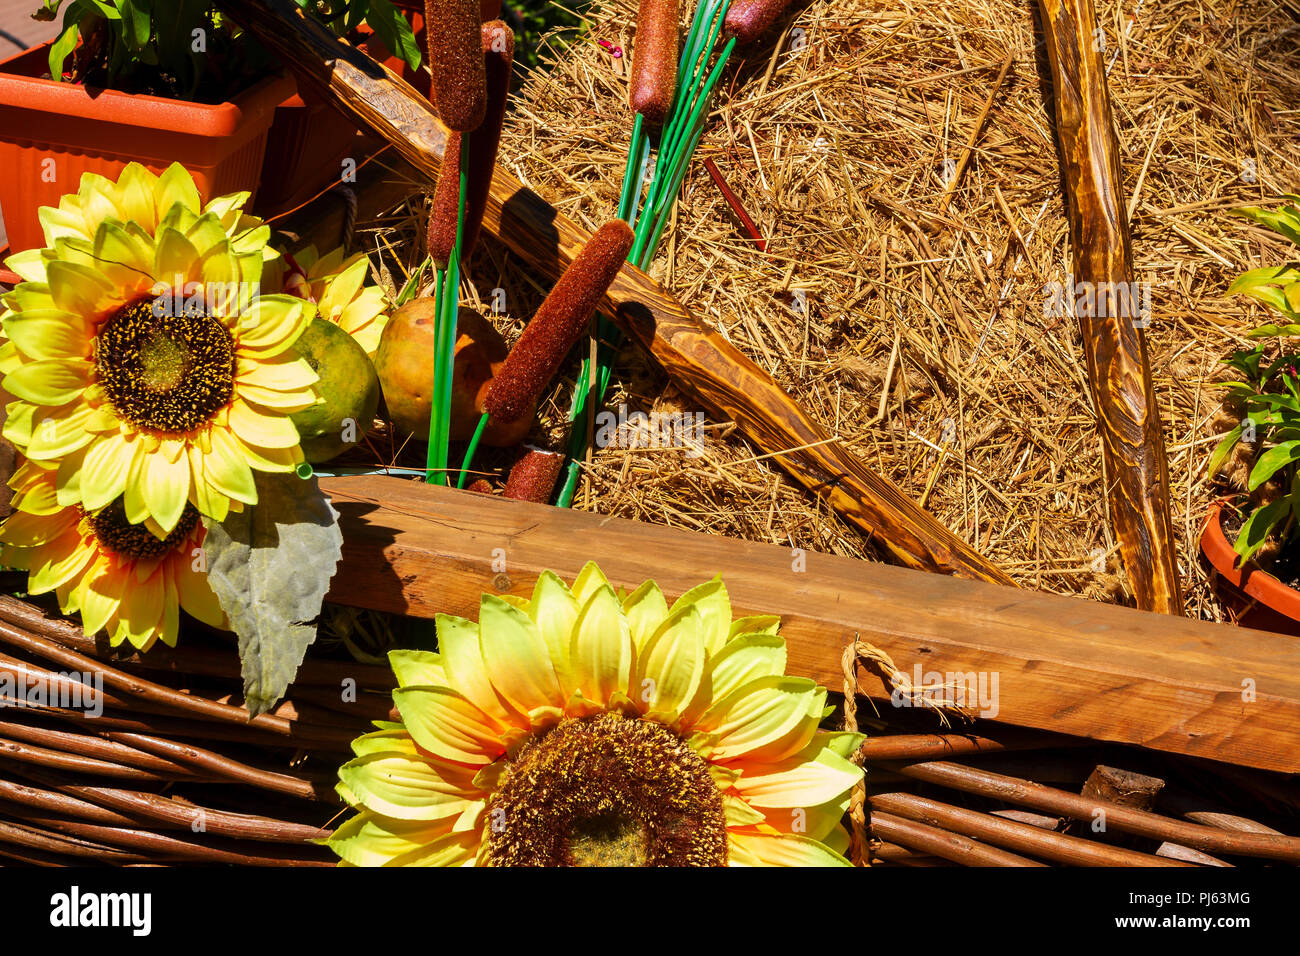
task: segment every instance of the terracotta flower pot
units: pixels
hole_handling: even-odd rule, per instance
[[[177,160],[190,171],[204,199],[232,192],[257,189],[268,132],[276,106],[292,95],[296,86],[289,77],[268,77],[249,88],[230,102],[212,105],[102,90],[40,78],[48,68],[48,42],[0,62],[0,200],[11,253],[44,244],[36,210],[41,206],[56,206],[61,195],[75,192],[85,171],[115,177],[128,162],[137,161],[158,173]]]
[[[1247,626],[1273,631],[1300,635],[1300,592],[1249,562],[1239,566],[1238,556],[1223,530],[1222,519],[1225,502],[1219,501],[1211,505],[1200,538],[1201,550],[1224,581],[1243,597],[1240,603],[1244,609],[1240,621]],[[1256,603],[1250,607],[1251,599]]]
[[[356,157],[357,128],[354,121],[311,92],[296,92],[276,106],[268,134],[257,197],[259,214],[271,215],[305,202],[340,179],[343,171],[342,162],[346,156]]]

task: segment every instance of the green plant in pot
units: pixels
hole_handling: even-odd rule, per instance
[[[58,38],[0,62],[0,170],[0,199],[12,253],[44,245],[37,209],[57,205],[63,195],[76,190],[86,172],[115,179],[129,161],[138,161],[156,173],[178,161],[191,173],[202,198],[256,190],[269,128],[277,106],[294,93],[295,83],[281,74],[271,57],[217,13],[211,3],[194,0],[43,0],[36,15],[59,23]]]
[[[235,95],[257,79],[274,71],[275,63],[259,43],[244,35],[207,0],[46,0],[39,12],[42,18],[53,20],[62,12],[60,32],[47,53],[50,78],[129,93],[142,93],[201,103],[219,103]]]
[[[1247,334],[1255,346],[1235,352],[1223,361],[1236,377],[1228,383],[1220,424],[1233,424],[1212,451],[1206,468],[1210,478],[1226,483],[1232,494],[1212,506],[1200,545],[1221,575],[1254,599],[1292,620],[1300,621],[1300,594],[1291,583],[1300,580],[1300,397],[1300,270],[1295,263],[1253,269],[1236,278],[1227,292],[1246,295],[1264,304],[1276,317]],[[1288,202],[1275,211],[1251,207],[1235,211],[1300,245],[1300,197],[1287,195]]]

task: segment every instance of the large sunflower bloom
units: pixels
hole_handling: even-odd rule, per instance
[[[393,694],[402,722],[384,723],[352,744],[357,758],[341,767],[339,794],[358,811],[327,842],[348,865],[843,865],[847,836],[839,823],[860,771],[846,758],[862,739],[856,734],[822,732],[826,691],[811,680],[784,675],[785,649],[774,617],[733,620],[725,588],[719,578],[689,591],[670,608],[653,581],[621,598],[591,563],[568,589],[552,572],[541,575],[531,600],[483,595],[478,623],[444,615],[437,619],[440,652],[394,651],[389,656],[400,686]]]
[[[356,253],[345,260],[341,246],[321,257],[314,246],[307,246],[276,264],[282,272],[281,291],[316,303],[319,316],[339,326],[353,336],[373,360],[388,319],[389,301],[381,287],[365,284],[371,267],[365,253]]]
[[[87,635],[106,630],[113,646],[127,642],[145,651],[159,639],[172,647],[176,643],[181,608],[203,622],[222,628],[228,625],[200,563],[205,529],[191,506],[169,534],[163,534],[154,522],[136,526],[127,522],[120,501],[94,514],[57,504],[54,470],[39,462],[25,462],[12,479],[14,512],[0,526],[0,563],[29,571],[29,592],[37,594],[54,591],[64,613],[80,612]]]
[[[121,497],[127,519],[134,524],[152,518],[166,534],[175,528],[188,504],[215,520],[257,499],[252,471],[289,472],[304,459],[290,414],[316,403],[315,374],[291,347],[315,314],[312,305],[290,296],[258,294],[270,227],[240,212],[248,194],[220,197],[203,208],[192,178],[177,164],[159,177],[131,163],[116,183],[98,176],[84,176],[79,193],[40,211],[48,247],[11,257],[7,264],[27,280],[0,300],[9,309],[0,316],[7,341],[0,352],[4,389],[14,397],[3,434],[32,460],[57,463],[58,502],[97,512]]]

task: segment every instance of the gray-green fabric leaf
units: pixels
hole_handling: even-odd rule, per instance
[[[316,478],[255,472],[259,504],[231,513],[223,523],[205,520],[208,530],[204,545],[210,583],[238,638],[247,709],[253,717],[274,707],[293,680],[307,650],[316,637],[316,619],[341,555],[342,535],[337,523],[337,513],[319,488]]]

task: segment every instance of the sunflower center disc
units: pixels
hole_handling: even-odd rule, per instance
[[[155,315],[152,299],[140,299],[123,307],[107,320],[97,336],[95,354],[99,381],[119,415],[138,427],[171,433],[183,433],[200,426],[231,400],[235,370],[234,349],[230,334],[218,320],[200,311],[188,310],[182,315]]]
[[[671,731],[656,723],[609,712],[588,718],[569,718],[522,747],[488,809],[488,855],[493,866],[702,866],[725,865],[728,853],[722,796],[711,778],[706,761]]]
[[[123,502],[120,498],[87,519],[99,544],[106,550],[124,557],[138,560],[159,558],[167,554],[189,537],[199,521],[199,512],[192,506],[187,504],[175,527],[164,539],[159,539],[144,524],[132,524],[127,521]]]

